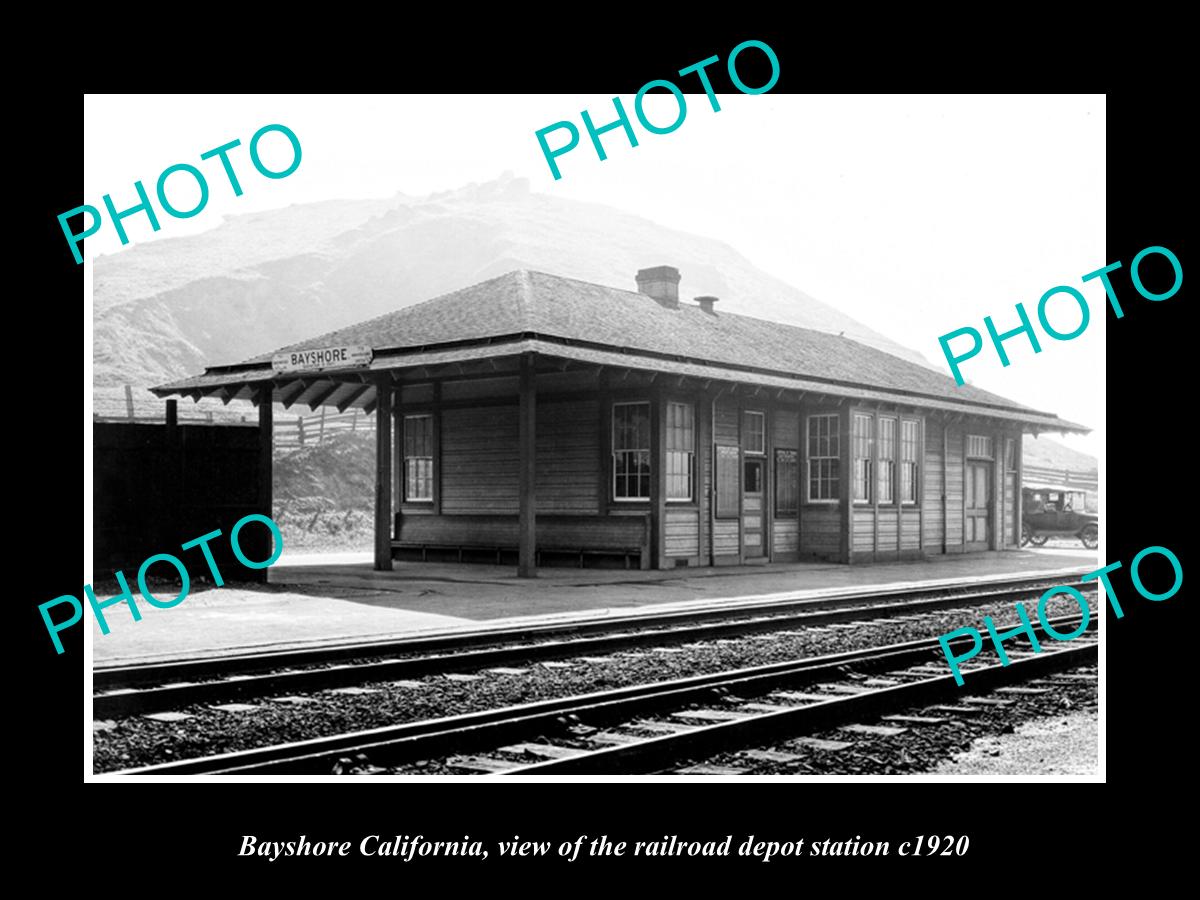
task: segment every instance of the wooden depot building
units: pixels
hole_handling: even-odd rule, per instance
[[[678,269],[661,266],[637,272],[637,293],[533,271],[515,271],[276,352],[154,389],[156,394],[253,400],[269,453],[273,402],[376,413],[375,568],[390,569],[395,558],[516,561],[523,576],[545,563],[616,559],[647,569],[817,559],[854,563],[1018,546],[1020,530],[1022,433],[1083,432],[1087,429],[970,386],[958,387],[945,375],[844,337],[719,311],[715,296],[680,301]]]

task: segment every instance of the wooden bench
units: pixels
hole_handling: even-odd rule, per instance
[[[641,568],[649,568],[649,518],[647,514],[602,516],[547,515],[536,517],[536,547],[539,566],[542,552],[571,554],[577,556],[579,567],[583,566],[585,555],[622,556],[628,569],[631,557],[637,556]],[[419,549],[424,562],[427,550],[454,550],[461,563],[464,551],[494,552],[497,564],[501,563],[501,553],[518,551],[518,521],[516,516],[397,514],[396,519],[396,538],[392,543],[393,549]]]

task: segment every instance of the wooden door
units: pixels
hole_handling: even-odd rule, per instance
[[[764,556],[764,460],[747,458],[744,462],[743,493],[743,551],[746,558],[760,557]]]
[[[992,469],[992,462],[968,462],[966,471],[964,533],[965,550],[974,551],[991,549]]]

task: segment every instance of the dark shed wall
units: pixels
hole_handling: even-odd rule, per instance
[[[184,552],[179,545],[219,528],[223,535],[208,544],[226,581],[265,581],[267,569],[251,570],[235,560],[228,537],[236,522],[251,512],[269,516],[270,486],[259,483],[259,433],[255,427],[181,425],[174,428],[174,440],[166,424],[93,423],[94,579],[104,579],[117,570],[124,570],[131,583],[144,559],[164,552],[182,559],[193,580],[212,577],[199,547]],[[270,533],[261,523],[250,523],[239,534],[239,545],[250,560],[266,560],[272,553]],[[151,575],[169,574],[172,566],[163,562],[152,570]]]

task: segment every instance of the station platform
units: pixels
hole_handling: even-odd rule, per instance
[[[284,555],[270,570],[268,585],[196,588],[180,606],[165,610],[138,604],[144,618],[136,623],[113,607],[109,613],[110,634],[102,635],[93,617],[93,664],[98,667],[221,655],[229,652],[306,647],[380,639],[556,621],[720,603],[800,596],[816,598],[874,588],[881,590],[924,585],[931,587],[965,586],[1022,574],[1102,566],[1096,553],[1074,548],[985,552],[885,564],[790,563],[743,567],[676,569],[662,571],[543,568],[536,579],[518,579],[513,566],[397,562],[393,572],[374,572],[369,554]]]

